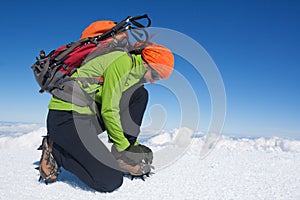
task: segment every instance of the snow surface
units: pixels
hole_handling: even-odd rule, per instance
[[[189,147],[182,155],[163,167],[156,170],[154,175],[144,181],[140,180],[131,180],[125,176],[123,186],[111,193],[99,193],[89,188],[72,174],[63,170],[57,182],[53,184],[47,185],[38,182],[38,172],[34,168],[38,163],[41,153],[35,149],[40,145],[42,135],[47,134],[44,126],[34,124],[6,123],[0,122],[0,155],[1,159],[0,176],[0,199],[7,200],[16,199],[29,200],[36,199],[51,200],[58,199],[62,200],[67,199],[77,200],[98,199],[172,199],[282,199],[300,199],[300,141],[275,137],[250,139],[246,138],[233,138],[226,136],[221,136],[211,152],[206,157],[200,158],[201,150],[206,137],[200,133],[190,134],[190,130],[183,128],[163,132],[143,141],[156,152],[173,144],[177,139],[191,141]],[[190,140],[178,135],[191,136]],[[100,136],[101,140],[106,136]]]

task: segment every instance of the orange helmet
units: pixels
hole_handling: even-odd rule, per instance
[[[92,37],[103,34],[104,33],[112,28],[116,25],[113,21],[107,20],[102,20],[91,23],[84,31],[83,31],[81,36],[80,39],[91,37]]]
[[[174,56],[171,51],[167,48],[161,45],[155,43],[151,43],[149,46],[145,47],[142,51],[142,57],[150,66],[152,68],[160,75],[160,77],[164,79],[169,77],[171,74],[173,70],[174,66]]]

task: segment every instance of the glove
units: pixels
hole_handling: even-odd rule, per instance
[[[121,152],[120,152],[116,149],[115,145],[113,145],[111,151],[114,156],[117,160],[121,169],[124,173],[128,173],[132,176],[132,180],[135,177],[139,177],[143,179],[143,175],[149,176],[150,173],[153,168],[151,165],[153,160],[153,154],[152,150],[148,147],[144,145],[138,144],[140,145],[130,146],[125,150]]]
[[[124,151],[123,156],[124,161],[125,161],[129,164],[134,165],[143,162],[148,164],[152,164],[153,158],[153,154],[152,150],[148,147],[144,145],[138,144],[140,145],[130,146]]]

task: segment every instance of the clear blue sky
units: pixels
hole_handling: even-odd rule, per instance
[[[101,19],[111,19],[115,21],[119,21],[128,16],[140,15],[146,13],[152,18],[153,26],[171,29],[181,32],[192,38],[202,45],[217,65],[225,85],[227,100],[227,114],[223,130],[223,134],[242,136],[278,136],[296,138],[300,139],[300,91],[299,87],[300,77],[300,25],[300,1],[282,0],[215,1],[194,1],[189,0],[181,1],[133,1],[55,1],[4,1],[0,8],[1,33],[0,44],[1,90],[0,121],[44,122],[46,116],[49,94],[38,94],[38,87],[33,77],[30,67],[41,48],[49,51],[69,42],[77,40],[82,30],[93,21]],[[204,122],[200,129],[205,130],[209,120],[209,97],[204,84],[195,91],[200,101],[201,118]],[[150,103],[165,103],[169,101],[173,102],[166,107],[167,111],[173,113],[168,115],[176,115],[177,108],[172,109],[171,105],[176,106],[176,102],[165,97],[152,96]],[[176,69],[182,71],[186,67],[184,62],[177,58]],[[191,72],[186,74],[186,78],[196,79]],[[148,88],[155,91],[154,85]],[[200,80],[197,84],[203,84]]]

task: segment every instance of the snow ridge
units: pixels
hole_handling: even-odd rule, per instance
[[[227,149],[238,149],[242,151],[249,150],[256,150],[269,152],[273,151],[294,152],[300,152],[300,140],[287,139],[276,137],[266,138],[262,137],[254,139],[244,138],[235,138],[227,136],[221,135],[218,139],[217,143],[215,148],[220,149],[224,148]],[[41,142],[41,137],[46,135],[46,129],[44,126],[36,124],[8,123],[0,122],[0,149],[6,148],[27,147],[37,147]],[[171,144],[175,142],[177,143],[185,140],[187,142],[191,141],[191,145],[189,146],[193,151],[193,148],[199,150],[199,146],[203,145],[205,139],[205,135],[200,132],[192,133],[191,135],[191,130],[184,128],[180,128],[169,131],[162,131],[158,133],[153,136],[149,136],[145,140],[145,136],[141,141],[154,148],[160,149]],[[101,134],[100,138],[104,139],[107,137],[102,135]]]

